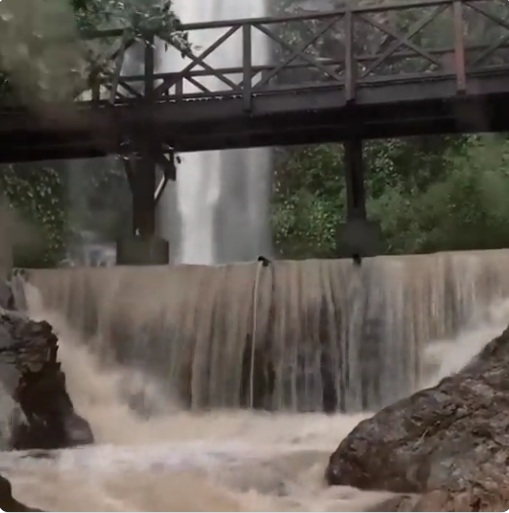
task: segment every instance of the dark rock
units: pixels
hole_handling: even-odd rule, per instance
[[[46,416],[33,416],[29,418],[25,415],[14,415],[11,421],[11,431],[10,444],[11,448],[16,450],[39,449],[53,449],[73,447],[90,444],[94,442],[94,437],[88,422],[72,410],[66,412],[64,409],[56,414],[52,413]]]
[[[414,511],[415,506],[417,502],[420,498],[420,496],[416,495],[415,496],[402,494],[404,495],[396,495],[376,504],[372,507],[368,508],[363,511],[368,512],[375,512],[379,513],[386,512],[407,512]]]
[[[509,504],[509,489],[507,480],[503,478],[504,484],[500,483],[494,488],[486,489],[482,487],[476,486],[466,489],[461,492],[452,492],[448,490],[435,490],[424,495],[407,511],[424,512],[449,511],[454,512],[502,512],[507,511]]]
[[[507,482],[505,485],[496,489],[487,490],[480,487],[472,488],[459,493],[446,490],[437,490],[429,492],[423,495],[396,495],[380,502],[371,507],[363,510],[367,512],[435,512],[439,511],[462,512],[485,512],[506,511],[509,497],[508,492]]]
[[[0,312],[0,360],[4,367],[13,368],[17,371],[17,382],[15,388],[5,378],[8,374],[11,381],[12,375],[5,372],[0,373],[0,377],[19,406],[19,410],[15,410],[11,420],[12,427],[10,444],[13,449],[30,449],[34,448],[49,449],[60,448],[93,443],[94,439],[89,424],[75,412],[72,402],[66,389],[65,376],[57,359],[58,340],[50,325],[44,321],[36,322],[16,312]]]
[[[14,308],[14,297],[13,292],[8,282],[0,279],[0,308],[11,310],[15,309]]]
[[[459,501],[458,497],[477,496],[475,490],[496,490],[505,483],[509,457],[509,328],[503,334],[491,342],[463,370],[441,381],[437,386],[424,390],[381,410],[371,418],[360,423],[341,443],[330,459],[325,475],[329,484],[354,486],[362,489],[383,490],[401,493],[425,493],[437,490],[448,495],[449,501]],[[425,507],[431,497],[425,496],[417,508]],[[509,500],[503,502],[505,509],[509,509]]]
[[[7,479],[0,475],[0,507],[2,511],[11,512],[39,512],[44,511],[39,509],[29,507],[17,501],[12,495],[12,488],[11,484]]]

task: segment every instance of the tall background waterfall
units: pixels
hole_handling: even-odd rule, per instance
[[[162,199],[159,214],[159,229],[162,236],[171,241],[172,261],[199,264],[254,260],[260,254],[271,254],[271,241],[269,212],[271,164],[271,150],[263,148],[206,152],[182,155],[182,163],[178,166],[176,186],[170,186]],[[175,0],[174,4],[176,11],[184,23],[261,17],[267,14],[266,0]],[[238,32],[207,57],[206,62],[214,68],[242,67],[242,52],[241,31]],[[189,35],[196,54],[204,50],[222,35],[227,29],[193,30]],[[253,65],[267,64],[270,55],[270,48],[267,37],[255,31],[253,45]],[[176,71],[185,66],[177,52],[161,51],[159,66],[161,71]],[[224,90],[227,86],[214,77],[200,77],[200,82],[211,91]],[[196,86],[186,83],[184,88],[188,93],[197,91]]]

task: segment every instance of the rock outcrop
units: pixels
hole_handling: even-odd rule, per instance
[[[76,413],[66,388],[65,376],[57,359],[58,339],[49,324],[44,321],[37,322],[29,319],[22,313],[0,309],[0,380],[19,406],[12,414],[11,425],[10,447],[14,449],[53,449],[93,443],[94,438],[89,424]],[[16,304],[15,294],[10,295],[4,291],[8,306]]]
[[[12,495],[12,488],[11,484],[7,479],[0,475],[0,507],[2,511],[11,512],[39,512],[43,510],[32,508],[21,503],[15,499]]]
[[[509,447],[509,328],[491,342],[460,372],[444,379],[436,386],[422,391],[381,410],[371,418],[360,423],[341,443],[330,459],[326,472],[326,477],[330,485],[348,485],[364,489],[424,494],[410,511],[504,511],[509,509],[509,494],[504,495],[501,490],[508,489]]]
[[[466,489],[461,492],[455,492],[447,490],[437,490],[429,492],[423,495],[412,495],[404,494],[396,495],[377,504],[373,507],[364,511],[379,512],[435,512],[439,511],[464,512],[477,512],[481,511],[490,512],[503,512],[507,510],[507,504],[509,504],[509,488],[505,485],[498,483],[496,489],[492,488],[485,489],[481,487],[475,487],[470,489]]]

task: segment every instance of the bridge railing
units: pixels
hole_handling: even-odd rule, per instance
[[[92,33],[85,37],[84,45],[94,56],[95,67],[89,70],[85,90],[81,86],[79,98],[101,103],[120,104],[136,101],[163,102],[242,98],[247,110],[257,96],[327,88],[340,91],[348,102],[354,100],[363,88],[384,84],[450,78],[454,79],[459,92],[465,90],[469,75],[509,71],[509,2],[505,0],[409,0],[405,2],[366,4],[351,2],[349,7],[333,12],[308,13],[276,18],[265,18],[186,24],[180,30],[188,34],[192,46],[183,48],[178,37],[168,40],[149,37],[141,42],[130,31],[118,29]]]

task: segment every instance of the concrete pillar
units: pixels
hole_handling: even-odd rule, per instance
[[[117,265],[165,265],[169,263],[169,244],[166,240],[155,237],[144,238],[139,236],[123,237],[117,241]]]

